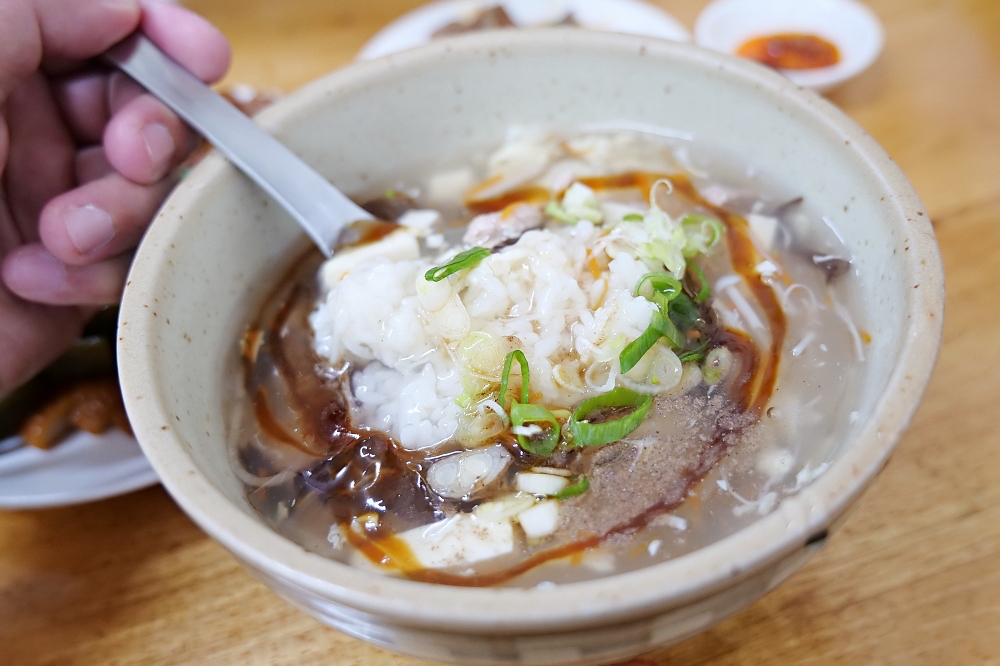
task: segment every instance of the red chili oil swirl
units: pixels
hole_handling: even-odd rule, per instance
[[[795,70],[803,70],[816,69],[836,65],[841,59],[839,50],[836,45],[825,39],[814,34],[792,33],[784,33],[754,38],[741,45],[736,52],[738,56],[752,60],[776,69]]]

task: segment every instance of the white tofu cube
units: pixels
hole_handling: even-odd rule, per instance
[[[752,214],[747,217],[751,232],[762,248],[766,251],[770,251],[774,245],[777,230],[778,220],[774,217],[755,214]]]
[[[398,535],[409,547],[413,555],[423,567],[432,569],[467,565],[509,553],[513,551],[513,527],[509,520],[492,521],[482,520],[471,514],[458,514],[445,520],[409,530]]]
[[[536,495],[552,496],[558,493],[566,488],[570,485],[569,480],[564,477],[550,474],[526,472],[521,472],[516,475],[516,486],[519,491]]]
[[[518,514],[517,518],[526,536],[530,539],[538,539],[550,535],[555,531],[559,521],[559,500],[545,500]]]
[[[389,234],[379,241],[362,246],[339,249],[334,256],[323,264],[320,270],[321,281],[330,290],[346,275],[362,263],[378,257],[384,257],[392,261],[399,261],[419,258],[420,252],[417,240],[410,232],[400,229]]]

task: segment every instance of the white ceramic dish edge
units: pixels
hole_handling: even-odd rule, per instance
[[[525,14],[533,21],[557,20],[570,11],[577,12],[584,28],[609,30],[687,42],[691,41],[691,35],[683,25],[658,6],[639,0],[511,0],[500,3],[493,0],[441,0],[422,5],[391,22],[376,33],[359,51],[356,58],[360,60],[369,60],[427,43],[434,32],[451,23],[462,19],[464,14],[500,4],[505,7],[519,25],[526,24]]]
[[[879,19],[869,7],[855,0],[812,0],[805,2],[798,0],[716,0],[704,8],[697,20],[694,29],[695,41],[698,45],[728,54],[734,54],[738,47],[751,38],[785,32],[802,32],[818,34],[834,42],[840,48],[842,60],[835,65],[815,70],[786,70],[781,73],[798,85],[824,92],[861,74],[877,60],[884,44],[884,33]]]

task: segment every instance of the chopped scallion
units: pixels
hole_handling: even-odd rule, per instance
[[[640,214],[636,213],[630,213],[623,216],[623,221],[632,222],[644,222],[644,216]]]
[[[629,372],[654,345],[661,336],[666,337],[672,348],[681,348],[684,344],[684,337],[669,317],[670,303],[682,295],[682,283],[666,272],[646,274],[636,286],[636,293],[658,305],[658,310],[653,313],[650,325],[641,336],[625,347],[619,356],[622,374]]]
[[[577,407],[567,425],[574,446],[598,446],[618,441],[632,432],[641,424],[652,404],[652,397],[619,387],[607,393],[586,400]],[[594,424],[585,420],[591,413],[604,409],[621,407],[634,407],[633,411],[625,417],[604,423]]]
[[[696,327],[700,318],[700,313],[698,308],[694,301],[685,294],[680,294],[675,299],[670,302],[668,314],[673,323],[680,329],[686,331]]]
[[[576,224],[579,220],[571,216],[557,201],[549,201],[544,209],[544,213],[550,217],[559,221],[569,224]]]
[[[693,271],[696,275],[698,279],[700,287],[698,292],[695,296],[695,302],[699,304],[705,303],[711,295],[711,287],[704,273],[700,267],[694,264],[688,264],[688,270]]]
[[[678,354],[678,358],[682,363],[687,362],[695,362],[699,361],[704,357],[709,344],[707,341],[695,348],[695,349],[686,351],[682,353]]]
[[[516,350],[509,353],[505,360],[501,381],[500,390],[498,397],[498,402],[504,410],[508,410],[506,403],[506,395],[508,387],[510,373],[513,361],[516,359],[520,365],[522,377],[522,383],[520,397],[520,402],[526,404],[529,400],[529,391],[530,373],[528,363],[524,354],[521,350]]]
[[[667,316],[663,314],[663,310],[652,313],[651,327],[656,328],[668,341],[672,347],[676,349],[684,346],[684,337],[672,320]]]
[[[685,216],[680,222],[686,238],[683,253],[686,258],[691,258],[701,254],[708,254],[718,243],[725,232],[725,227],[719,220],[703,214],[693,213]]]
[[[532,404],[524,404],[514,401],[511,406],[510,411],[511,424],[516,428],[529,423],[540,424],[549,424],[544,434],[540,439],[530,439],[523,435],[517,435],[518,443],[523,450],[538,456],[548,456],[552,454],[559,442],[560,426],[552,412],[543,406]]]
[[[651,301],[656,302],[658,295],[664,298],[668,303],[682,293],[682,286],[680,282],[668,273],[661,272],[647,274],[641,279],[636,288],[636,294],[644,297]],[[644,289],[648,285],[650,289]]]
[[[485,258],[491,254],[490,250],[480,247],[474,247],[457,255],[448,263],[442,266],[432,268],[425,273],[425,280],[432,282],[439,282],[447,277],[464,269],[473,267]]]
[[[651,325],[644,332],[641,336],[626,346],[619,355],[620,366],[622,374],[628,373],[656,343],[662,335],[662,331]],[[654,313],[655,316],[660,313]]]
[[[553,498],[562,500],[582,494],[589,490],[590,484],[587,476],[583,476],[579,482],[569,486],[552,496]]]
[[[733,354],[725,347],[717,347],[708,352],[702,367],[703,375],[706,383],[710,385],[718,384],[728,373],[734,363]]]

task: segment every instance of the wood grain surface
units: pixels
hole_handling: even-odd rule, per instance
[[[890,464],[823,551],[779,589],[714,629],[671,648],[628,662],[631,666],[785,664],[1000,664],[1000,431],[997,426],[1000,361],[1000,3],[995,0],[870,0],[887,28],[886,50],[873,68],[829,97],[875,136],[909,176],[930,212],[944,256],[948,293],[944,348],[925,400]],[[245,573],[230,556],[193,525],[160,488],[80,507],[28,512],[0,512],[0,664],[323,664],[404,666],[419,662],[375,649],[327,628],[283,602]],[[419,3],[415,0],[191,0],[187,3],[214,21],[232,39],[235,60],[228,81],[288,90],[343,64],[383,24]],[[691,27],[704,0],[660,0],[661,5]]]

